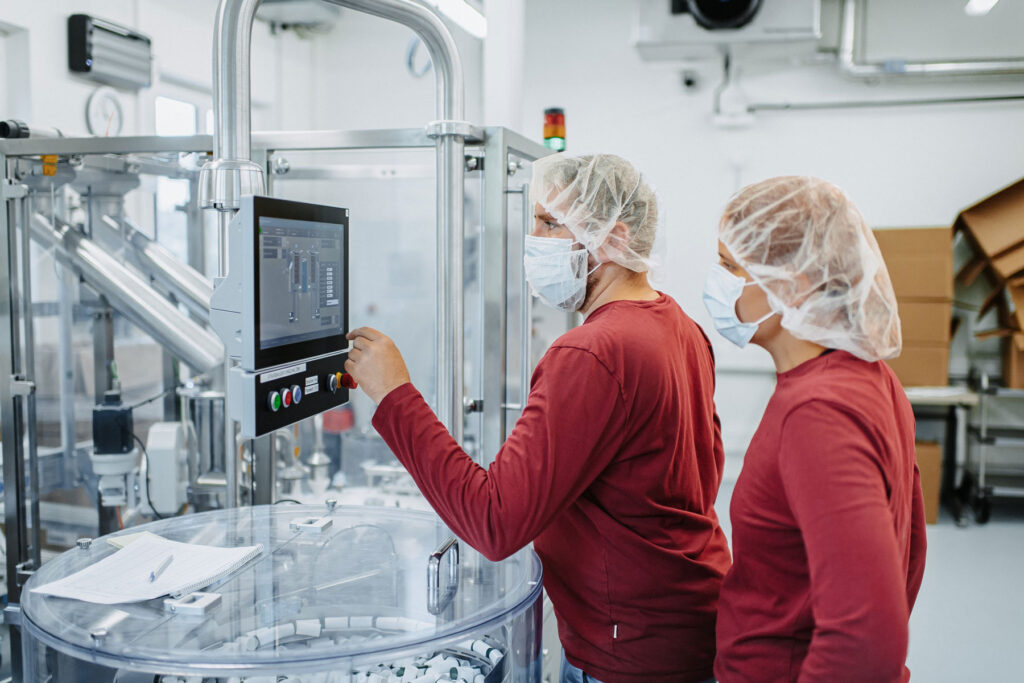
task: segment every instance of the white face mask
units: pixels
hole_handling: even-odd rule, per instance
[[[556,309],[570,312],[577,311],[584,301],[586,290],[587,276],[594,271],[587,271],[587,260],[588,252],[584,249],[574,249],[575,240],[527,235],[525,239],[524,262],[526,277],[534,295],[541,299],[544,303]]]
[[[772,310],[757,321],[745,323],[740,320],[736,312],[736,304],[746,286],[755,285],[755,282],[748,282],[741,277],[734,275],[719,264],[714,264],[709,273],[703,295],[704,304],[712,318],[716,330],[724,337],[741,348],[747,345],[756,332],[760,324],[775,314]]]

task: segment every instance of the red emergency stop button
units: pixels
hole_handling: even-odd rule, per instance
[[[348,373],[344,373],[342,377],[341,384],[347,388],[351,390],[357,389],[358,385],[354,378]]]

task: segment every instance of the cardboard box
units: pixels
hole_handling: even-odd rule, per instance
[[[1006,338],[1003,342],[1003,368],[1002,377],[1004,386],[1013,389],[1024,389],[1024,335],[1018,332]]]
[[[904,346],[923,343],[928,344],[949,343],[951,338],[952,303],[948,301],[932,301],[898,300],[898,310],[901,323],[902,335]]]
[[[901,355],[897,358],[886,361],[893,370],[904,387],[917,386],[948,386],[949,348],[949,343],[922,343],[912,344],[905,341],[903,347]]]
[[[887,267],[897,298],[907,300],[951,301],[953,297],[953,262],[952,233],[949,228],[915,228],[911,229],[876,229],[874,233]]]
[[[997,192],[959,213],[953,229],[963,232],[981,256],[985,259],[1000,281],[1007,280],[1024,270],[1024,179]]]
[[[921,485],[924,503],[926,521],[929,525],[937,523],[939,511],[942,475],[942,450],[940,444],[933,442],[919,442],[915,443],[917,462],[920,473]]]
[[[879,229],[874,232],[887,267],[897,299],[904,349],[899,357],[888,362],[904,386],[946,386],[948,382],[949,348],[951,333],[953,286],[953,262],[952,233],[949,228],[914,228],[910,229]]]

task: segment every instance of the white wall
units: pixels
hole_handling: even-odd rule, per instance
[[[432,70],[421,78],[412,77],[406,69],[406,49],[413,33],[408,29],[395,23],[344,9],[341,20],[331,34],[315,39],[307,89],[303,94],[308,105],[308,125],[290,125],[294,128],[311,127],[317,129],[364,129],[421,127],[438,118],[435,112],[435,78]],[[482,45],[480,41],[472,38],[457,28],[453,29],[462,59],[466,83],[466,115],[469,120],[478,122],[481,114]],[[426,60],[426,49],[420,46],[420,60]]]
[[[632,160],[660,193],[666,248],[661,286],[706,328],[712,329],[699,298],[705,276],[715,256],[717,218],[731,193],[748,183],[780,174],[815,174],[845,187],[872,225],[878,227],[950,225],[960,209],[1024,175],[1024,103],[761,113],[750,128],[727,131],[711,122],[713,91],[721,69],[715,64],[697,66],[704,82],[692,93],[682,87],[678,69],[642,62],[630,43],[633,6],[619,0],[527,0],[526,92],[522,106],[527,135],[540,136],[544,107],[565,107],[569,151],[611,151]],[[740,63],[739,85],[750,102],[816,101],[828,98],[850,100],[885,97],[958,96],[981,92],[1024,92],[1023,82],[867,84],[843,80],[832,65],[788,66],[772,71],[755,64]],[[767,354],[755,347],[739,352],[713,334],[719,363],[718,401],[727,452],[741,454],[753,433],[774,381]]]

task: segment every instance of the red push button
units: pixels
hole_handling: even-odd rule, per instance
[[[354,378],[348,373],[344,373],[342,377],[341,384],[350,390],[354,390],[358,388],[358,385]]]
[[[292,402],[292,394],[289,389],[285,389],[281,391],[283,407],[287,408],[291,406]]]

